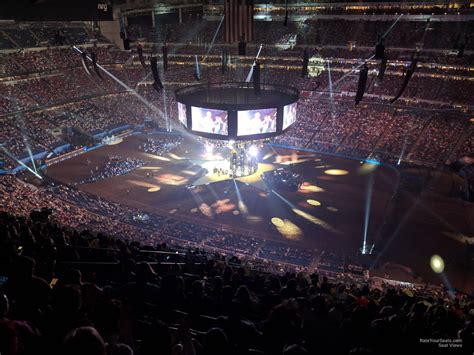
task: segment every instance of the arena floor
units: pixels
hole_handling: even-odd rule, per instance
[[[146,161],[147,165],[124,175],[80,186],[84,190],[107,199],[152,213],[167,214],[177,218],[184,218],[208,225],[223,224],[237,231],[248,232],[258,237],[296,244],[302,247],[333,251],[337,253],[353,253],[360,248],[364,233],[364,218],[366,214],[366,199],[370,178],[374,181],[368,231],[368,244],[375,243],[375,251],[385,250],[380,260],[408,266],[421,275],[424,280],[440,284],[443,280],[430,270],[429,259],[434,254],[440,254],[446,262],[445,275],[455,287],[466,290],[473,290],[473,282],[469,277],[470,270],[465,265],[465,238],[474,236],[474,206],[447,195],[456,180],[442,174],[431,176],[423,194],[406,192],[393,204],[392,196],[399,178],[398,172],[393,168],[379,165],[363,164],[359,161],[333,156],[268,146],[260,152],[261,162],[257,174],[233,181],[212,173],[212,167],[219,163],[219,157],[206,154],[201,143],[187,137],[182,145],[163,156],[145,153],[140,148],[146,136],[130,136],[119,144],[106,146],[49,167],[46,173],[53,178],[66,183],[75,183],[89,176],[91,170],[104,165],[110,156],[136,157]],[[296,192],[279,192],[279,196],[267,193],[259,177],[263,171],[275,169],[290,164],[304,177],[303,187]],[[203,166],[211,173],[205,174]]]

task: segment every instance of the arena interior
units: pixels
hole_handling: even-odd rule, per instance
[[[240,0],[187,1],[127,0],[6,0],[0,4],[0,354],[203,355],[397,354],[401,352],[473,354],[474,338],[474,3],[465,0],[334,2],[326,0],[312,2]]]

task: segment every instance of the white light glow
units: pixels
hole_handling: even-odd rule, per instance
[[[251,146],[248,151],[250,156],[255,157],[257,157],[258,153],[258,148],[255,146]]]

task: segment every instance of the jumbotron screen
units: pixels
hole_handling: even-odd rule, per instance
[[[277,108],[273,108],[269,109],[250,110],[242,111],[238,111],[237,118],[237,136],[253,135],[260,134],[272,133],[276,132],[277,112]]]
[[[186,109],[186,105],[182,104],[183,103],[178,102],[178,118],[181,123],[186,127],[187,127],[187,120]]]
[[[198,107],[191,106],[192,124],[192,130],[212,134],[223,135],[228,136],[228,115],[227,111],[218,110]]]
[[[296,116],[297,104],[295,101],[294,103],[284,106],[283,115],[283,125],[282,129],[284,130],[287,128],[296,121]]]

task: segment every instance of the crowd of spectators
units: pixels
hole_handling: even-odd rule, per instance
[[[376,80],[378,62],[369,62],[370,73],[363,104],[355,107],[350,103],[357,88],[357,71],[339,82],[361,59],[371,56],[373,37],[387,26],[388,21],[353,21],[333,19],[320,20],[297,27],[292,22],[287,28],[270,22],[257,31],[258,36],[265,36],[266,42],[288,40],[293,32],[298,34],[298,46],[283,51],[272,45],[265,46],[262,52],[263,63],[262,74],[264,83],[290,84],[301,90],[303,96],[309,93],[309,98],[300,101],[297,124],[285,135],[276,141],[297,146],[306,145],[322,151],[338,152],[362,158],[375,153],[391,162],[402,153],[414,161],[437,164],[456,157],[460,149],[464,155],[472,151],[470,124],[463,113],[444,115],[445,109],[470,105],[473,82],[470,77],[469,54],[464,58],[447,57],[429,48],[453,49],[447,42],[463,35],[465,23],[438,22],[429,24],[424,51],[420,57],[417,70],[399,101],[401,108],[394,108],[387,104],[402,86],[403,74],[410,62],[411,51],[393,46],[401,47],[426,28],[427,24],[401,20],[396,29],[404,36],[394,36],[387,45],[388,66],[383,81]],[[4,79],[0,83],[0,114],[7,115],[22,109],[34,109],[41,118],[38,126],[28,125],[25,133],[33,140],[48,148],[58,140],[50,134],[53,125],[58,128],[73,127],[89,134],[105,131],[120,124],[133,126],[148,120],[164,122],[164,114],[173,119],[177,116],[176,103],[171,91],[181,86],[196,82],[192,54],[197,53],[204,55],[209,49],[203,45],[213,35],[212,24],[198,19],[193,22],[197,27],[190,31],[188,26],[168,25],[166,32],[171,39],[169,46],[169,69],[161,74],[166,90],[161,94],[152,89],[150,71],[141,67],[137,57],[130,61],[132,53],[102,44],[86,47],[86,51],[96,53],[99,62],[126,85],[134,88],[157,108],[145,106],[122,86],[103,73],[101,78],[91,70],[91,75],[85,74],[79,55],[69,48],[50,48],[42,50],[22,50],[17,53],[4,54],[0,66]],[[201,67],[201,77],[212,82],[237,81],[246,76],[256,47],[249,44],[249,57],[235,58],[236,48],[231,47],[231,67],[222,75],[220,65],[221,44],[217,43],[210,52],[209,64]],[[302,34],[317,44],[309,47],[310,56],[324,58],[319,76],[301,78]],[[1,142],[16,152],[26,153],[22,140],[8,138]],[[330,61],[334,99],[328,99],[329,78],[326,60]],[[30,25],[13,32],[17,38],[27,37],[32,31]],[[78,38],[89,32],[71,29],[71,34],[76,33]],[[17,121],[10,116],[3,121],[7,126]],[[358,37],[357,43],[348,48],[346,42],[354,42],[350,36]],[[199,42],[189,43],[196,32],[200,38]],[[341,31],[330,31],[334,24],[340,25]],[[34,37],[48,37],[39,31]],[[28,46],[29,39],[18,40]],[[40,132],[42,126],[47,127],[47,132]],[[419,107],[419,112],[409,109]],[[43,32],[52,32],[50,27]]]
[[[56,25],[53,27],[33,23],[31,24],[25,24],[18,26],[6,25],[9,27],[0,28],[0,49],[21,48],[25,48],[79,44],[85,44],[94,39],[103,42],[104,38],[93,31],[91,31],[80,25],[72,26],[60,26]],[[61,41],[57,36],[59,30]]]
[[[136,242],[128,242],[102,234],[60,227],[44,210],[25,217],[2,213],[1,257],[6,267],[2,287],[0,331],[3,335],[0,342],[2,352],[16,354],[138,354],[262,354],[277,355],[326,353],[343,354],[398,353],[407,347],[422,352],[437,353],[439,344],[423,340],[447,340],[462,353],[468,353],[473,346],[473,301],[468,297],[425,286],[377,284],[363,278],[329,276],[315,272],[298,272],[263,273],[242,262],[238,257],[224,258],[216,254],[193,249],[177,249],[163,242],[149,249]]]
[[[261,265],[263,269],[272,268],[276,271],[289,268],[297,268],[303,269],[309,265],[316,252],[285,243],[253,237],[246,232],[228,231],[219,226],[215,226],[208,223],[201,225],[194,222],[188,222],[176,216],[162,216],[155,214],[149,214],[147,218],[141,218],[142,211],[111,202],[79,190],[74,187],[61,184],[53,183],[46,189],[37,189],[18,180],[12,176],[7,175],[0,178],[0,193],[1,211],[27,216],[32,211],[39,208],[52,209],[51,219],[63,226],[71,227],[80,231],[87,230],[93,232],[109,234],[128,242],[138,242],[144,246],[155,246],[159,243],[166,242],[172,245],[205,248],[203,249],[217,251],[222,255],[238,255],[254,265]],[[269,266],[268,261],[275,264]]]

